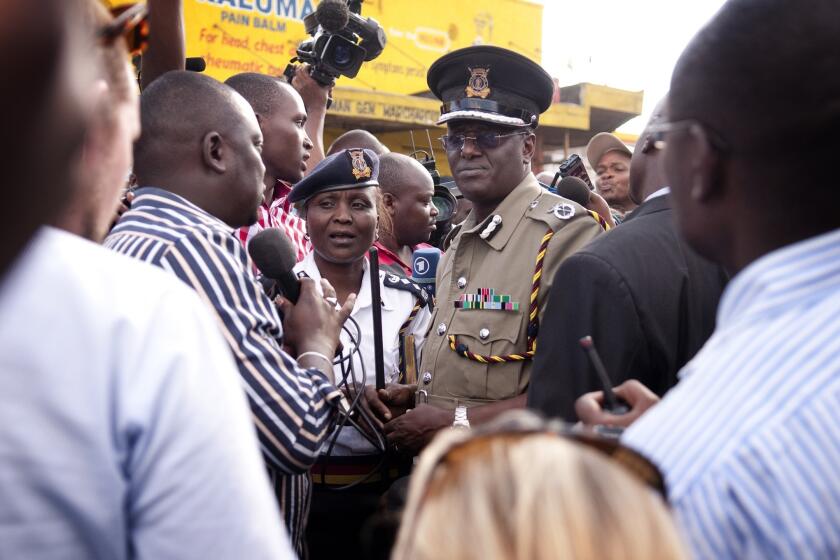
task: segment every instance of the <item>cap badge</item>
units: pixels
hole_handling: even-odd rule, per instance
[[[371,178],[371,170],[364,158],[364,154],[362,150],[351,150],[350,153],[352,161],[352,173],[357,181],[363,178]]]
[[[468,68],[470,75],[468,84],[465,90],[467,97],[475,97],[486,98],[490,93],[489,80],[488,82],[489,67],[483,68]]]

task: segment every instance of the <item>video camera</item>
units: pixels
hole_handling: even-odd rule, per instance
[[[299,62],[310,64],[310,74],[316,81],[325,86],[333,86],[336,78],[343,75],[353,79],[357,75],[363,63],[374,59],[380,55],[386,45],[386,36],[381,26],[373,18],[364,18],[360,16],[362,0],[322,0],[315,11],[304,18],[305,31],[312,37],[300,43],[296,50],[296,56],[287,67],[284,74],[290,82],[294,74],[294,63]]]

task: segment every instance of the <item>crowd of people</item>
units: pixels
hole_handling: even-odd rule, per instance
[[[44,0],[37,11],[25,0],[0,2],[0,96],[4,118],[2,179],[9,186],[0,252],[0,558],[283,558],[668,559],[837,558],[840,553],[840,254],[839,195],[828,160],[838,144],[833,129],[840,118],[840,21],[830,1],[729,0],[689,44],[675,67],[668,96],[659,103],[633,150],[608,132],[594,136],[585,153],[596,174],[595,188],[574,194],[532,168],[540,116],[550,107],[555,83],[537,63],[504,47],[474,46],[447,52],[428,68],[428,89],[439,100],[450,184],[409,155],[392,152],[370,130],[349,130],[324,149],[323,131],[330,90],[299,65],[291,80],[249,72],[223,82],[185,69],[180,0],[154,0],[112,13],[98,0]],[[455,208],[435,205],[442,188]]]

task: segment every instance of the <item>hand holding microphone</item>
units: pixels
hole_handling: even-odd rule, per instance
[[[356,295],[352,293],[340,308],[336,306],[336,292],[326,279],[321,281],[321,291],[316,285],[315,281],[309,278],[298,279],[293,270],[295,263],[295,250],[287,236],[277,228],[267,228],[253,237],[248,246],[249,254],[265,276],[275,280],[282,294],[279,304],[284,316],[284,343],[296,350],[299,356],[306,354],[299,362],[302,367],[316,367],[323,372],[334,382],[333,369],[331,363],[340,342],[339,337],[342,326],[354,307]]]

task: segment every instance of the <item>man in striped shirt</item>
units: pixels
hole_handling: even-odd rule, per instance
[[[264,168],[260,156],[262,137],[253,111],[245,100],[228,87],[208,77],[188,72],[171,72],[156,80],[141,96],[142,135],[135,146],[135,171],[140,185],[130,211],[125,213],[104,244],[109,248],[163,268],[190,285],[214,311],[240,371],[263,452],[271,468],[292,541],[300,551],[309,502],[309,470],[331,430],[340,394],[335,386],[331,360],[337,346],[340,327],[353,305],[353,296],[340,312],[318,295],[313,283],[304,280],[298,305],[285,307],[285,341],[277,311],[254,277],[245,250],[234,235],[234,228],[253,222],[262,197]],[[282,342],[298,350],[298,362],[280,348]],[[334,290],[327,285],[325,294],[334,296]]]
[[[720,302],[715,332],[698,355],[681,370],[681,382],[625,432],[622,439],[657,463],[667,479],[669,500],[696,559],[761,558],[840,558],[840,230],[836,212],[840,199],[833,162],[840,147],[836,126],[840,113],[840,42],[840,22],[835,1],[731,0],[689,46],[677,64],[671,84],[668,122],[649,127],[663,153],[680,230],[695,249],[735,273]],[[577,404],[586,422],[622,424],[626,419],[593,411],[597,398],[590,395]],[[618,390],[633,406],[630,419],[644,409],[637,385]],[[773,147],[779,137],[789,138],[793,144],[781,155]]]

